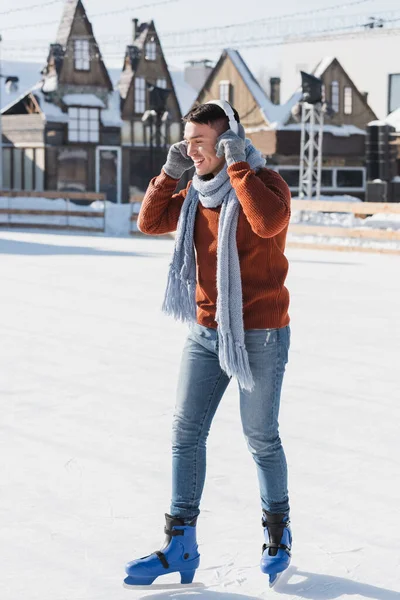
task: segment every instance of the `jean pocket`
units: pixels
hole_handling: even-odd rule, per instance
[[[276,344],[278,341],[278,334],[279,330],[275,328],[270,329],[250,330],[246,331],[246,345],[259,348],[270,346]]]

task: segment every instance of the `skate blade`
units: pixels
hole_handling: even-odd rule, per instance
[[[150,587],[152,591],[157,590],[173,590],[182,589],[200,588],[205,589],[205,584],[198,582],[194,582],[190,584],[172,583],[168,583],[136,584],[130,584],[123,581],[123,588],[131,590],[149,590]]]
[[[282,572],[271,575],[269,575],[269,586],[270,588],[274,587],[280,578],[282,574]]]

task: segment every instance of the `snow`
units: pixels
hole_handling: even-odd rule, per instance
[[[122,238],[1,231],[0,237],[2,296],[0,383],[3,397],[0,442],[1,527],[0,576],[3,600],[99,600],[196,598],[207,600],[308,599],[397,600],[399,596],[398,544],[400,488],[398,374],[394,360],[400,344],[400,330],[396,325],[399,292],[398,257],[299,250],[289,250],[292,344],[282,398],[280,430],[288,460],[294,552],[292,566],[273,590],[268,589],[267,578],[258,569],[262,540],[256,471],[242,435],[236,385],[230,384],[214,420],[208,444],[208,472],[198,529],[202,564],[195,577],[198,588],[173,590],[160,578],[153,587],[129,591],[122,588],[124,562],[159,549],[163,540],[164,512],[168,511],[170,498],[170,430],[180,357],[187,329],[160,312],[173,241],[146,237]]]
[[[140,208],[140,203],[128,204],[117,204],[107,201],[95,201],[86,206],[77,204],[72,201],[68,202],[62,198],[62,192],[60,192],[60,198],[52,200],[44,198],[38,198],[20,197],[14,198],[0,197],[0,209],[32,209],[52,211],[91,211],[96,212],[105,210],[105,232],[110,236],[124,236],[130,234],[131,224],[130,219],[132,212],[138,213]],[[9,222],[9,218],[12,223],[35,224],[71,225],[75,226],[93,228],[103,228],[104,222],[103,217],[94,216],[92,217],[62,216],[52,215],[47,216],[25,215],[10,215],[2,214],[0,217],[0,224]]]
[[[320,195],[319,200],[322,201],[328,201],[333,202],[331,201],[344,202],[363,202],[357,197],[352,196],[350,195],[344,194],[342,195],[331,195],[333,196],[325,195]],[[297,196],[292,196],[292,200],[294,200],[317,201],[316,197],[310,198],[312,199],[305,198],[301,198]]]
[[[1,96],[1,103],[0,108],[2,109],[7,106],[14,104],[15,100],[26,95],[26,91],[32,88],[37,82],[40,77],[40,72],[44,65],[41,63],[36,63],[1,60],[1,72],[5,75],[19,76],[18,89],[14,92],[8,93],[4,92],[5,89],[3,85]]]
[[[63,96],[62,100],[65,105],[70,106],[81,106],[90,107],[105,108],[104,102],[100,98],[93,94],[87,93],[81,93],[79,94],[68,94]]]
[[[334,57],[328,56],[329,57],[324,57],[316,68],[313,73],[314,77],[321,78],[325,72],[335,59]]]
[[[53,103],[48,101],[48,97],[43,93],[42,88],[43,81],[39,81],[29,89],[24,91],[24,93],[16,97],[8,104],[4,105],[1,112],[3,113],[14,104],[20,101],[31,93],[35,96],[37,100],[45,118],[49,122],[68,122],[68,113],[62,111],[58,106]]]
[[[184,76],[184,71],[170,70],[170,73],[176,94],[178,98],[179,103],[182,115],[184,116],[191,108],[195,101],[197,97],[198,93],[194,88],[185,81]]]
[[[120,107],[120,95],[118,90],[114,90],[108,94],[108,107],[101,111],[101,120],[104,126],[115,127],[121,127],[122,123]]]
[[[349,137],[353,135],[366,135],[366,131],[357,127],[353,125],[342,125],[340,126],[324,124],[323,129],[324,133],[330,133],[335,136],[340,137]],[[301,131],[302,125],[301,123],[294,123],[289,125],[281,126],[277,127],[277,129],[288,131]],[[309,129],[309,126],[306,127]]]
[[[57,74],[52,74],[54,75],[50,75],[46,76],[43,82],[42,89],[44,93],[54,92],[57,90],[58,82],[58,78]]]
[[[386,123],[395,127],[397,132],[400,132],[400,107],[387,116],[385,121]]]
[[[284,125],[288,120],[291,114],[291,110],[298,102],[301,97],[301,93],[297,92],[293,94],[286,104],[280,105],[273,104],[259,84],[241,57],[238,51],[230,49],[225,50],[229,57],[241,76],[245,84],[248,88],[259,106],[267,122],[272,126]]]

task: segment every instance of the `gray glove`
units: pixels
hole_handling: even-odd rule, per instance
[[[166,162],[162,169],[170,176],[175,179],[180,179],[185,171],[191,168],[194,164],[192,159],[187,154],[187,142],[183,140],[170,146]]]
[[[245,144],[245,134],[243,126],[240,123],[238,127],[239,129],[238,134],[235,133],[230,129],[217,138],[216,152],[218,159],[225,155],[226,162],[228,167],[236,162],[246,161]]]

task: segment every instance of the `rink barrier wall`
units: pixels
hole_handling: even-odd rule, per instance
[[[368,228],[352,228],[333,226],[289,224],[289,233],[298,236],[314,236],[313,241],[288,240],[287,247],[300,248],[322,249],[342,251],[356,251],[372,253],[400,254],[400,250],[392,248],[360,246],[355,243],[347,245],[335,244],[330,241],[325,242],[317,238],[346,238],[351,240],[382,241],[400,241],[400,231],[395,231],[388,229]],[[376,214],[400,214],[400,203],[379,203],[300,200],[292,200],[291,205],[292,210],[331,213],[351,213],[362,218]],[[131,196],[130,201],[132,205],[130,235],[144,235],[137,229],[138,211],[137,205],[143,200],[143,196]]]
[[[335,244],[331,242],[335,238],[345,238],[356,241],[385,242],[400,241],[400,231],[389,229],[375,228],[353,228],[323,225],[309,225],[292,223],[289,227],[289,233],[298,236],[313,236],[313,241],[293,240],[289,238],[287,242],[287,247],[349,251],[368,252],[394,254],[400,254],[400,249],[387,247],[365,246],[356,243],[344,244]],[[400,203],[338,202],[334,201],[292,200],[291,208],[300,212],[351,213],[358,217],[363,218],[377,214],[400,214]]]
[[[0,228],[9,229],[41,229],[71,231],[94,232],[105,232],[106,226],[106,199],[105,194],[101,193],[87,192],[62,192],[58,191],[28,192],[22,190],[20,191],[0,191],[0,197],[9,198],[11,202],[7,208],[0,208],[0,215],[8,215],[7,221],[0,221]],[[29,208],[13,208],[11,204],[13,198],[42,198],[52,200],[56,200],[61,199],[66,201],[66,210],[54,209],[56,210]],[[65,223],[45,223],[38,220],[26,222],[24,221],[13,221],[12,216],[41,217],[65,217]],[[78,210],[71,207],[71,201],[82,201],[84,202],[103,201],[103,210]],[[89,222],[83,225],[74,224],[69,221],[73,217],[85,219]],[[102,227],[91,226],[88,219],[102,219]]]

